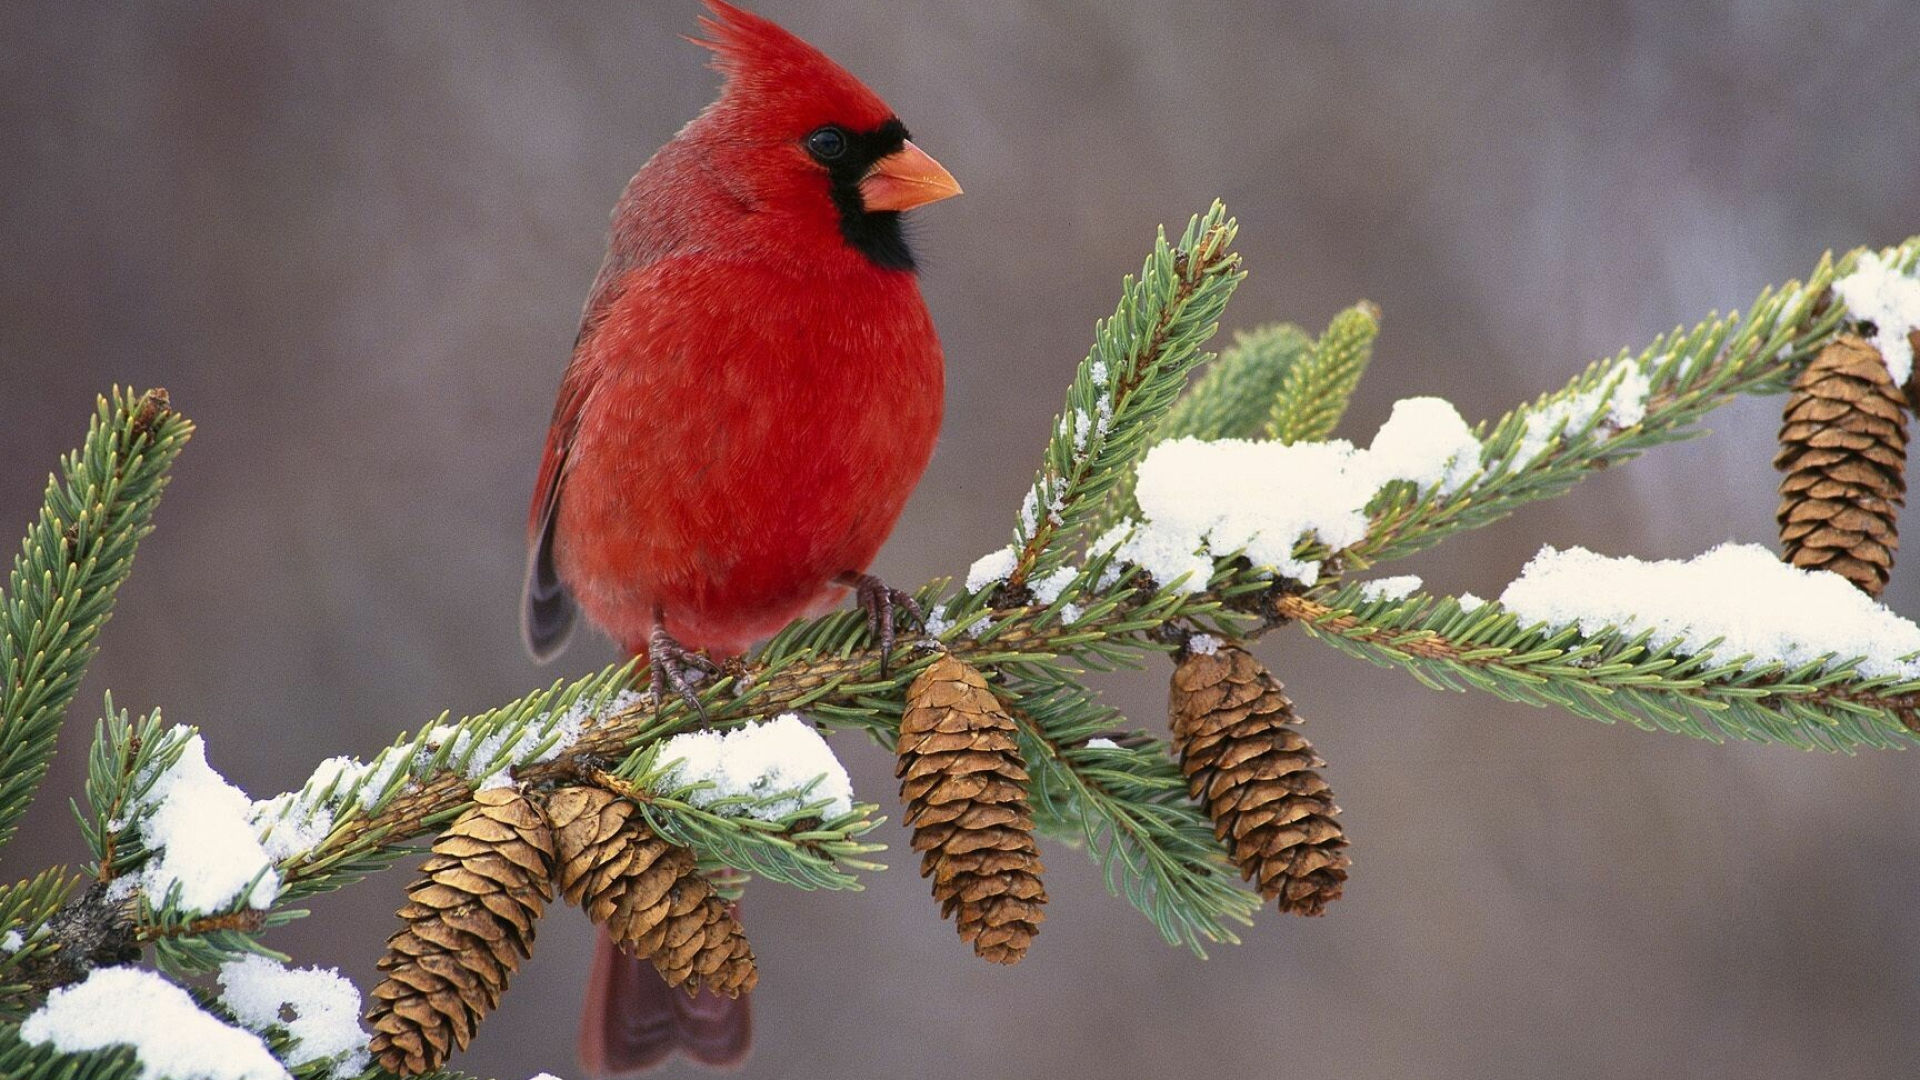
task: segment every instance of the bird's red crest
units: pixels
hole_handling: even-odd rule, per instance
[[[704,0],[712,15],[699,19],[707,38],[688,39],[714,52],[713,66],[727,77],[723,98],[762,103],[790,114],[808,113],[859,129],[875,126],[892,117],[892,110],[862,82],[815,47],[769,19],[744,10],[722,0]]]

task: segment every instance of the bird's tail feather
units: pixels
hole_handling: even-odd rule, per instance
[[[677,1051],[708,1067],[731,1068],[743,1064],[751,1050],[751,997],[728,998],[703,989],[693,996],[668,986],[646,961],[621,953],[604,930],[600,932],[580,1030],[579,1053],[584,1070],[595,1077],[610,1078],[634,1076],[658,1067]]]

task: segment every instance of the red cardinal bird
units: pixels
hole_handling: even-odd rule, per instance
[[[907,129],[878,96],[819,51],[772,22],[716,0],[705,0],[714,17],[701,20],[725,83],[719,98],[658,151],[631,181],[615,209],[608,252],[590,294],[552,421],[532,503],[523,626],[529,651],[544,661],[563,649],[579,613],[650,666],[656,691],[693,699],[688,669],[711,663],[693,650],[733,656],[795,619],[829,610],[854,589],[884,652],[893,644],[894,608],[912,601],[865,573],[930,459],[942,417],[943,358],[902,229],[901,212],[960,193],[952,175],[907,139]],[[707,1064],[743,1061],[751,1032],[747,1002],[673,992],[602,934],[583,1021],[581,1053],[587,1069],[602,1076],[644,1070],[678,1049]]]

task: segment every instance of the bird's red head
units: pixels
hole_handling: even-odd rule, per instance
[[[899,212],[959,194],[960,186],[942,166],[907,139],[907,129],[878,95],[822,52],[772,21],[719,0],[704,0],[713,16],[700,19],[707,39],[690,39],[714,52],[713,66],[727,77],[721,96],[705,116],[724,134],[712,150],[736,161],[761,206],[835,226],[848,243],[884,267],[910,270],[913,261],[900,232]]]

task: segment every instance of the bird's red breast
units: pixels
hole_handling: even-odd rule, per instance
[[[532,508],[526,629],[536,655],[549,655],[565,642],[574,604],[627,649],[641,653],[658,607],[681,644],[728,655],[841,598],[835,576],[865,569],[890,531],[932,453],[942,414],[942,354],[899,227],[899,211],[959,192],[949,175],[907,139],[905,127],[876,95],[819,51],[772,23],[713,0],[708,42],[727,81],[720,98],[655,155],[632,180],[616,208],[608,255],[593,288],[556,408]]]

